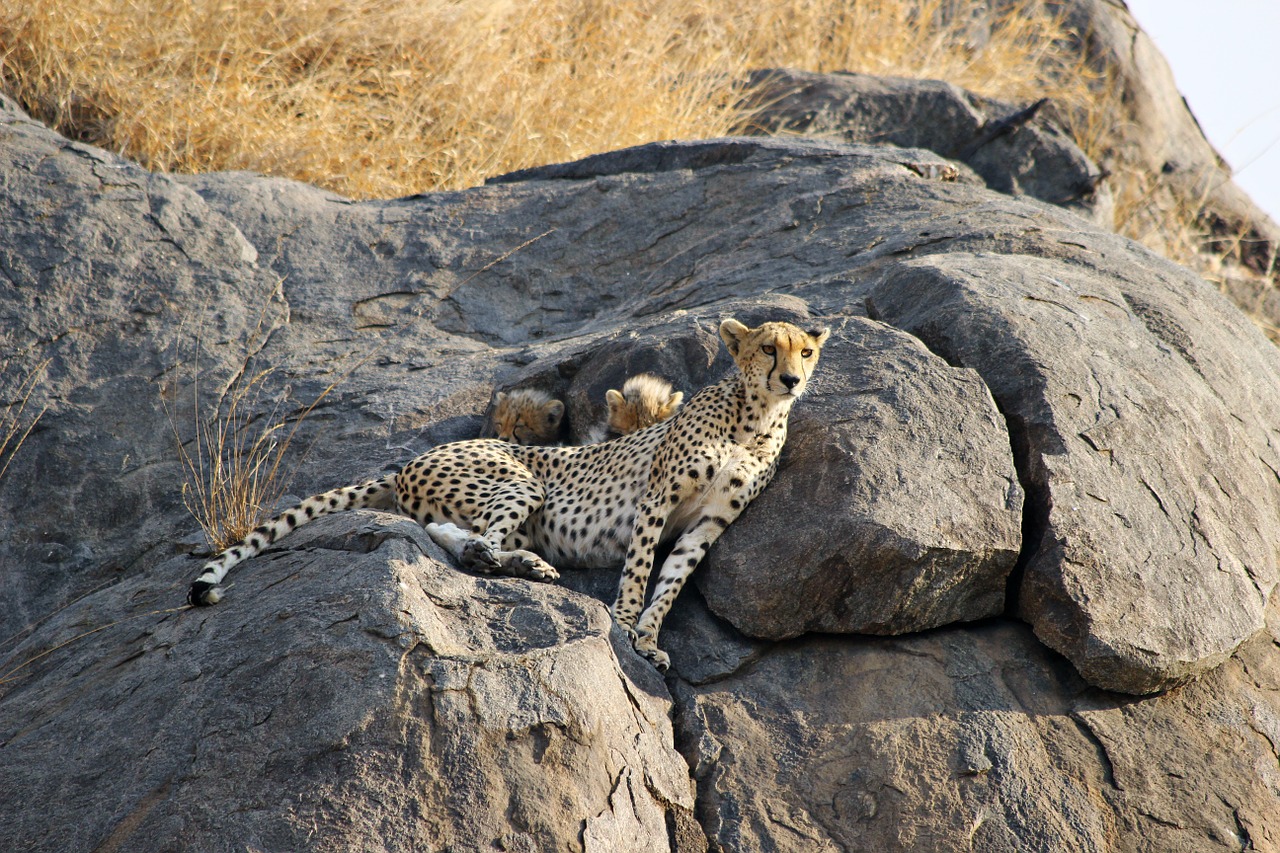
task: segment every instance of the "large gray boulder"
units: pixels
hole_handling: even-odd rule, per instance
[[[548,850],[581,838],[579,850],[600,852],[668,850],[669,826],[691,831],[693,796],[686,767],[672,746],[669,697],[659,675],[629,652],[615,653],[620,638],[602,604],[553,586],[472,577],[454,570],[416,522],[364,512],[348,519],[325,518],[286,541],[234,584],[235,606],[179,614],[172,607],[186,560],[165,562],[59,614],[15,653],[39,656],[43,677],[10,689],[0,706],[0,790],[4,790],[0,845],[4,850],[353,850]],[[88,624],[100,630],[77,639]]]
[[[792,420],[784,466],[771,486],[716,543],[697,582],[713,611],[753,638],[785,639],[809,632],[895,634],[1002,615],[1005,606],[1007,581],[1020,553],[1023,503],[1004,422],[980,377],[972,369],[952,367],[909,335],[873,320],[852,317],[833,327],[833,340],[824,348],[819,376]],[[891,598],[873,592],[888,587],[897,591]]]
[[[1280,803],[1270,782],[1280,705],[1264,614],[1275,579],[1280,356],[1238,312],[1197,277],[1058,208],[965,182],[930,151],[793,140],[733,139],[651,145],[523,173],[465,192],[357,204],[297,183],[244,174],[162,177],[7,112],[0,114],[0,338],[6,383],[44,366],[31,404],[48,410],[0,480],[0,584],[0,846],[46,850],[147,849],[142,845],[427,849],[698,849],[704,829],[716,850],[783,832],[849,846],[867,820],[923,849],[959,838],[1029,849],[1049,832],[1076,848],[1122,826],[1137,850],[1145,836],[1188,850],[1274,844]],[[236,571],[227,601],[207,612],[179,608],[199,565],[175,444],[253,376],[264,392],[244,402],[255,429],[287,420],[292,492],[303,494],[385,471],[439,442],[477,435],[493,388],[532,383],[565,394],[576,434],[599,412],[600,392],[636,368],[664,371],[688,394],[728,368],[711,335],[722,317],[820,319],[840,329],[794,422],[779,478],[714,550],[692,584],[662,634],[674,666],[665,687],[606,622],[617,567],[565,573],[565,589],[458,574],[411,524],[382,514],[338,516],[301,532]],[[982,686],[981,672],[1000,673],[1014,697]],[[1182,762],[1206,743],[1215,749],[1202,765]],[[917,632],[896,640],[833,632]]]
[[[770,69],[753,72],[748,81],[751,130],[768,134],[783,132],[858,142],[925,149],[970,167],[989,188],[1013,196],[1026,195],[1073,211],[1106,228],[1114,228],[1114,201],[1101,168],[1090,160],[1057,124],[1041,113],[1042,103],[1013,104],[981,96],[944,81],[880,76],[848,72],[816,73],[793,69]]]
[[[1180,281],[1157,275],[1143,288],[1098,273],[1111,264],[1102,251],[1098,262],[1080,270],[1030,258],[1015,271],[983,255],[960,253],[906,262],[875,285],[868,303],[876,314],[918,335],[945,358],[977,368],[1016,429],[1030,512],[1025,525],[1029,545],[1018,607],[1044,642],[1068,656],[1094,685],[1149,693],[1203,671],[1205,663],[1250,633],[1275,584],[1274,547],[1267,532],[1272,510],[1248,497],[1275,491],[1278,479],[1270,457],[1278,447],[1252,389],[1274,393],[1275,369],[1241,351],[1225,361],[1206,351],[1199,329],[1227,341],[1254,334],[1249,320],[1219,301],[1190,303]],[[1266,463],[1239,468],[1221,465],[1235,440],[1250,442],[1238,450]],[[1233,429],[1243,419],[1265,427],[1248,438]],[[1089,359],[1067,356],[1085,340]],[[1220,606],[1225,601],[1249,603],[1245,609]]]
[[[183,526],[172,435],[188,440],[195,368],[181,351],[211,337],[202,388],[266,364],[277,371],[265,380],[297,412],[319,399],[294,438],[310,451],[294,491],[312,491],[401,462],[431,441],[473,435],[492,385],[540,364],[570,376],[596,345],[613,361],[624,329],[659,321],[709,330],[726,313],[779,311],[835,319],[865,315],[909,333],[890,337],[898,358],[925,364],[919,342],[957,369],[950,394],[980,376],[1009,425],[1008,443],[1027,497],[1026,584],[1016,605],[1041,636],[1100,686],[1139,693],[1164,689],[1215,666],[1262,625],[1262,610],[1275,581],[1272,533],[1256,520],[1275,516],[1279,482],[1268,412],[1276,408],[1275,351],[1216,293],[1186,272],[1050,206],[1008,200],[980,188],[927,178],[928,152],[761,139],[654,145],[529,172],[473,192],[356,205],[301,185],[242,174],[167,179],[63,141],[20,119],[10,122],[9,203],[22,238],[7,249],[13,282],[8,314],[21,364],[52,357],[43,391],[53,404],[0,488],[15,511],[10,566],[45,561],[48,572],[18,574],[12,631],[148,553],[164,554]],[[1014,512],[1006,465],[989,454],[1006,440],[987,403],[970,393],[987,460],[912,464],[860,502],[869,507],[910,506],[942,472],[977,472],[974,516],[954,526],[982,534],[964,547],[979,577],[974,608],[942,606],[953,578],[939,576],[948,535],[929,522],[879,524],[897,538],[898,584],[840,585],[832,610],[854,597],[880,598],[843,622],[817,619],[824,630],[913,630],[993,611],[992,591],[1010,567],[1008,523],[990,529],[982,515]],[[942,460],[963,460],[965,433],[912,435],[908,401],[875,441],[887,472],[900,462],[898,448],[946,441]],[[832,470],[853,483],[862,450],[848,442],[839,468],[830,464],[838,429],[828,443],[801,441],[813,459],[787,457],[797,483]],[[793,554],[849,549],[819,521],[814,542],[795,542]],[[75,253],[65,251],[31,210],[58,209]],[[87,197],[76,183],[110,167],[114,189]],[[856,376],[819,421],[853,414]],[[711,560],[703,583],[713,588],[731,560]],[[743,617],[742,628],[772,637],[804,629],[754,626]],[[57,486],[29,497],[21,482],[38,480]],[[915,598],[923,618],[891,618]],[[105,442],[88,439],[102,419],[112,425]],[[715,374],[706,346],[696,371]],[[179,409],[176,421],[160,402],[160,389]],[[94,238],[109,256],[97,267]],[[856,502],[831,518],[857,516]]]
[[[1273,612],[1271,629],[1245,646],[1238,657],[1197,683],[1140,703],[1091,689],[1021,625],[1005,622],[892,639],[851,641],[819,636],[776,647],[706,684],[679,684],[677,728],[699,788],[697,811],[714,849],[739,853],[897,850],[1000,853],[1119,850],[1170,853],[1280,849],[1275,782],[1280,736],[1280,613]]]

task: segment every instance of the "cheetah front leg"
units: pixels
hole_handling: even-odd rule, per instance
[[[651,601],[636,618],[632,609],[638,612],[638,602],[642,601],[649,574],[646,570],[642,579],[626,574],[615,607],[615,617],[627,629],[634,648],[664,673],[669,667],[670,657],[657,647],[657,638],[665,617],[685,583],[712,545],[771,478],[772,468],[752,460],[742,460],[731,469],[726,468],[712,485],[698,500],[701,505],[693,521],[680,536],[661,568]],[[624,603],[629,606],[622,613],[631,620],[624,623],[618,613]],[[638,581],[638,596],[634,593]]]
[[[452,523],[428,523],[425,530],[441,547],[450,552],[463,568],[485,574],[500,574],[543,581],[553,581],[559,578],[558,571],[534,552],[507,546],[523,542],[517,530],[531,513],[542,505],[546,493],[540,482],[531,479],[510,482],[497,490],[476,515],[474,523],[480,532],[464,529]]]
[[[664,619],[684,585],[712,544],[736,516],[737,512],[720,514],[714,511],[700,517],[681,536],[663,564],[650,602],[641,614],[633,632],[633,644],[637,651],[648,659],[663,673],[669,668],[670,656],[658,648],[657,639]]]
[[[426,531],[436,543],[446,550],[465,569],[484,574],[499,574],[542,581],[553,581],[559,578],[558,571],[536,554],[524,549],[503,550],[495,547],[488,537],[448,522],[444,523],[428,523],[425,527]]]
[[[640,639],[635,627],[643,609],[646,591],[653,564],[655,549],[669,515],[669,501],[666,490],[646,495],[636,516],[618,592],[611,610],[614,620],[628,635],[633,647],[643,654]]]

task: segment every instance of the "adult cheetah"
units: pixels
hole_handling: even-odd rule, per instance
[[[786,322],[768,322],[754,329],[727,318],[718,330],[739,371],[695,395],[675,417],[607,443],[575,447],[521,446],[487,438],[440,445],[412,461],[396,474],[316,495],[267,522],[204,566],[187,597],[193,605],[215,604],[222,596],[218,585],[234,565],[257,554],[291,530],[319,516],[359,508],[395,508],[426,526],[427,532],[463,566],[476,571],[547,580],[559,577],[553,565],[591,567],[625,564],[612,614],[638,651],[665,672],[670,658],[656,646],[661,623],[683,584],[715,540],[772,479],[786,438],[789,411],[805,389],[830,330],[822,327],[806,331]],[[643,606],[658,543],[674,539],[674,546],[662,566],[648,607]]]

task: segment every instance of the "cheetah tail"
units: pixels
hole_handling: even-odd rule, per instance
[[[258,526],[238,544],[224,551],[205,565],[189,591],[187,599],[190,604],[200,606],[216,604],[222,597],[220,583],[232,567],[255,556],[289,532],[321,516],[333,513],[372,507],[383,508],[389,507],[394,492],[395,474],[383,478],[340,488],[306,498],[295,508],[288,510]]]

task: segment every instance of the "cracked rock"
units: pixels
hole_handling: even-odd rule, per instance
[[[1041,639],[1070,658],[1092,683],[1110,689],[1142,694],[1168,688],[1216,666],[1258,628],[1276,579],[1275,544],[1269,533],[1277,508],[1277,435],[1259,401],[1276,393],[1275,372],[1253,358],[1266,350],[1255,327],[1203,284],[1156,269],[1143,277],[1120,275],[1103,260],[1092,269],[1068,268],[1043,259],[1026,258],[1015,267],[990,256],[953,253],[904,263],[877,284],[870,297],[879,315],[917,335],[946,358],[979,371],[1013,426],[1028,496],[1027,559],[1017,606]],[[1258,339],[1256,350],[1233,342]]]
[[[708,685],[676,684],[678,740],[698,780],[698,806],[713,849],[743,853],[806,853],[813,850],[1026,851],[1205,851],[1275,850],[1280,842],[1275,816],[1276,745],[1250,722],[1262,707],[1272,714],[1280,704],[1280,655],[1276,655],[1280,612],[1272,609],[1270,630],[1244,647],[1238,657],[1196,683],[1161,696],[1138,701],[1092,689],[1062,659],[1044,649],[1025,626],[1004,622],[893,639],[808,638],[773,648],[740,671]]]
[[[169,850],[182,839],[201,849],[343,850],[377,848],[390,851],[525,849],[559,849],[564,839],[585,838],[585,850],[649,852],[667,848],[668,821],[686,820],[694,805],[686,766],[672,746],[669,696],[655,672],[616,640],[604,606],[551,585],[469,577],[438,561],[444,554],[408,519],[364,512],[357,518],[378,521],[383,534],[375,546],[341,550],[341,532],[352,519],[322,518],[265,555],[230,589],[237,605],[179,614],[169,609],[175,563],[165,563],[57,615],[38,637],[17,647],[18,658],[46,652],[41,681],[0,687],[0,787],[41,805],[29,810],[5,801],[0,846],[9,850]],[[123,622],[67,647],[48,646],[114,618]],[[94,709],[90,714],[59,713],[68,706]]]
[[[951,367],[909,335],[872,320],[853,317],[835,325],[813,385],[793,417],[783,464],[774,482],[712,548],[705,569],[695,577],[712,610],[749,636],[779,640],[810,632],[897,634],[999,615],[1004,610],[1006,581],[1020,553],[1022,498],[1004,422],[976,371]]]

